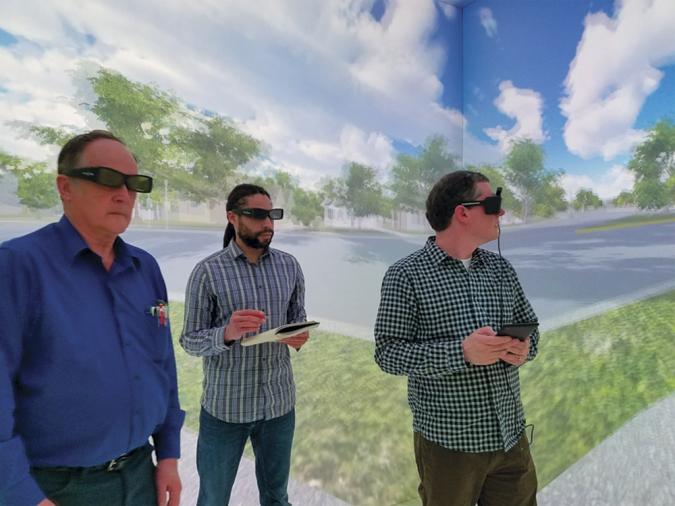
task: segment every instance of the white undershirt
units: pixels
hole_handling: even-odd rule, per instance
[[[460,260],[463,264],[466,269],[469,270],[470,263],[471,261],[471,257],[470,257],[466,259],[460,259]]]

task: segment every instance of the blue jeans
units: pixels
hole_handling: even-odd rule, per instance
[[[290,506],[288,499],[287,489],[290,467],[290,459],[295,423],[295,411],[274,419],[245,423],[228,423],[215,418],[202,408],[200,415],[200,424],[197,451],[197,466],[200,482],[200,486],[197,506],[224,506],[229,503],[231,492],[246,441],[250,436],[255,458],[255,468],[261,506]]]

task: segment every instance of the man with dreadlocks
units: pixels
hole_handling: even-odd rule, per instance
[[[279,341],[244,348],[240,342],[242,337],[290,323],[306,321],[303,274],[297,261],[292,255],[269,247],[274,234],[274,221],[283,218],[283,210],[273,208],[269,193],[258,185],[240,184],[231,191],[226,204],[228,224],[225,232],[223,249],[200,261],[191,274],[186,291],[184,328],[179,342],[188,354],[204,358],[204,383],[197,453],[197,466],[200,479],[198,506],[221,506],[228,503],[245,443],[250,437],[256,460],[256,473],[261,505],[289,505],[287,487],[295,422],[295,390],[288,345],[298,350],[308,339],[308,332]]]

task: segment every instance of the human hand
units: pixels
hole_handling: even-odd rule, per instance
[[[240,340],[244,334],[251,332],[257,332],[265,320],[265,315],[263,311],[246,309],[233,312],[229,322],[224,332],[224,339],[226,342]]]
[[[39,503],[38,504],[37,506],[55,506],[57,505],[48,499],[46,498]]]
[[[279,342],[286,344],[293,347],[298,351],[306,342],[309,338],[309,331],[304,332],[291,337],[280,340]]]
[[[157,495],[157,506],[179,506],[180,497],[182,486],[178,471],[177,459],[163,459],[158,461],[155,473],[155,483]]]
[[[478,329],[468,336],[462,343],[465,361],[475,365],[490,365],[499,361],[510,348],[510,342],[512,338],[505,336],[497,336],[493,329],[489,326]]]
[[[504,351],[500,359],[507,363],[515,366],[519,366],[526,362],[529,351],[530,341],[528,337],[525,341],[521,341],[518,339],[512,339],[508,349]]]

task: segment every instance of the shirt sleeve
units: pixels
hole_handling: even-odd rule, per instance
[[[296,260],[297,273],[295,286],[290,299],[287,311],[286,323],[293,323],[306,321],[305,300],[305,285],[304,276],[300,266]]]
[[[212,287],[207,268],[204,264],[198,264],[192,272],[187,284],[185,300],[184,326],[180,339],[180,344],[187,353],[194,356],[201,357],[214,355],[231,350],[232,347],[225,344],[224,333],[227,322],[224,326],[212,327],[218,310],[217,299]]]
[[[532,322],[539,320],[524,292],[514,268],[508,263],[514,301],[513,312],[513,322]],[[537,328],[530,337],[530,346],[527,358],[528,361],[534,359],[538,352],[539,331]]]
[[[178,396],[177,376],[174,350],[169,322],[165,328],[166,337],[169,342],[167,357],[164,362],[164,368],[169,379],[169,402],[165,419],[163,423],[152,436],[155,446],[156,455],[158,460],[168,458],[180,458],[180,433],[185,417],[185,413],[180,407]],[[157,274],[160,282],[164,300],[168,300],[165,283],[158,265],[156,266]]]
[[[3,289],[0,301],[0,503],[9,506],[34,506],[44,499],[45,495],[29,473],[30,466],[23,441],[16,431],[14,415],[16,407],[14,388],[22,355],[24,327],[30,307],[30,279],[15,261],[13,253],[5,248],[0,248],[0,285]]]
[[[466,369],[461,340],[443,339],[425,342],[417,339],[419,332],[419,310],[413,286],[405,272],[397,266],[393,266],[388,269],[382,284],[380,304],[375,325],[375,361],[383,371],[391,374],[426,377],[440,377]]]

